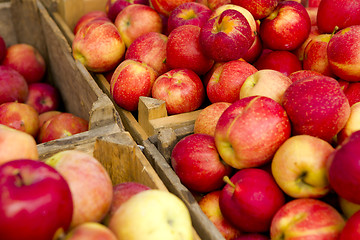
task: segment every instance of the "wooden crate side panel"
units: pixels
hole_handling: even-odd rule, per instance
[[[0,3],[0,35],[4,40],[6,44],[7,48],[8,47],[18,42],[17,37],[15,33],[15,30],[10,9],[11,5],[10,2],[4,2]]]

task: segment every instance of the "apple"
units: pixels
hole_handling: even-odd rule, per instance
[[[349,101],[350,106],[351,106],[360,101],[360,83],[358,82],[350,82],[343,80],[340,81],[345,82],[346,86],[343,90],[345,94]]]
[[[300,199],[295,199],[288,202],[280,208],[273,218],[271,223],[270,234],[271,239],[284,239],[291,240],[300,239],[337,240],[345,224],[345,221],[340,213],[330,205],[318,199],[306,198],[298,198]]]
[[[1,63],[5,57],[6,56],[7,48],[6,43],[3,37],[4,36],[0,36],[0,65]]]
[[[110,93],[116,104],[128,111],[136,111],[138,108],[139,96],[150,96],[153,84],[158,76],[156,71],[145,63],[143,63],[130,59],[128,59],[121,62],[114,72],[111,78],[110,83]]]
[[[269,240],[271,239],[267,236],[259,233],[246,233],[238,237],[233,239],[234,240]]]
[[[130,59],[145,63],[154,69],[157,73],[158,76],[168,71],[169,69],[166,63],[166,49],[168,38],[167,36],[161,33],[155,32],[150,32],[144,34],[133,41],[126,51],[125,55],[125,59]]]
[[[0,105],[0,124],[6,125],[10,127],[24,132],[29,134],[34,137],[36,137],[38,133],[39,129],[39,115],[37,111],[33,107],[29,105],[24,103],[14,102],[8,102]]]
[[[85,222],[75,227],[65,234],[64,239],[69,240],[96,240],[100,239],[105,240],[117,240],[117,239],[114,233],[107,227],[100,223],[96,222]]]
[[[308,7],[316,7],[314,8],[319,7],[319,5],[321,1],[322,0],[308,0]]]
[[[110,218],[109,228],[114,232],[118,239],[147,240],[172,239],[178,239],[189,240],[193,239],[193,229],[189,211],[182,200],[172,193],[156,189],[150,189],[136,194],[127,201],[116,211],[111,219]]]
[[[201,28],[199,26],[191,25],[183,25],[174,29],[169,35],[166,49],[166,53],[167,57],[166,62],[170,69],[183,68],[187,68],[193,71],[200,76],[208,72],[214,64],[214,60],[211,59],[206,56],[201,49],[201,45],[199,40]]]
[[[262,53],[259,57],[253,64],[258,70],[269,69],[276,70],[286,75],[287,76],[291,74],[293,72],[298,71],[303,69],[302,66],[301,62],[295,54],[289,51],[279,50],[274,50],[276,51],[264,49]]]
[[[132,42],[137,38],[146,33],[151,32],[157,32],[162,33],[162,20],[159,14],[154,9],[147,5],[141,4],[130,4],[123,9],[117,16],[114,23],[118,30],[126,46],[129,47]]]
[[[297,56],[301,63],[303,61],[304,57],[304,51],[308,43],[316,36],[320,35],[319,31],[318,30],[317,26],[311,26],[311,29],[308,38],[298,47],[294,50],[290,52],[294,53]]]
[[[276,70],[268,69],[262,69],[247,77],[241,87],[239,95],[240,99],[246,97],[259,95],[268,97],[272,99],[281,104],[282,104],[282,98],[286,90],[292,83],[289,77],[282,73]]]
[[[252,45],[255,39],[251,28],[245,16],[240,12],[234,9],[227,9],[217,16],[213,18],[211,18],[202,26],[199,39],[201,48],[205,55],[217,62],[224,62],[238,59],[244,56]]]
[[[360,184],[359,175],[360,170],[359,165],[359,155],[360,135],[360,131],[355,131],[340,145],[336,149],[329,157],[328,170],[328,176],[330,185],[335,192],[341,197],[351,202],[356,204],[360,204],[360,193],[355,189],[358,189]]]
[[[0,124],[0,153],[1,151],[0,160],[0,165],[12,160],[21,159],[25,159],[38,160],[39,156],[35,139],[29,134],[19,130],[17,130],[2,124]]]
[[[127,6],[133,4],[138,4],[149,5],[149,0],[107,0],[106,3],[106,7],[105,5],[107,15],[109,19],[113,22],[114,22],[116,18],[120,11],[121,11]]]
[[[213,11],[214,11],[218,8],[222,6],[227,4],[231,4],[231,0],[205,0],[203,1],[201,0],[196,1],[206,5],[207,6]]]
[[[87,120],[68,112],[62,112],[57,114],[49,119],[45,122],[43,124],[39,130],[38,134],[36,139],[38,143],[43,143],[54,140],[74,135],[75,134],[87,131],[89,125]]]
[[[337,239],[342,240],[355,240],[360,238],[359,225],[360,227],[360,211],[355,213],[348,219],[347,220],[343,229],[341,232],[340,237]]]
[[[227,164],[222,161],[215,145],[214,137],[206,134],[190,134],[175,144],[171,154],[171,165],[177,175],[184,186],[193,191],[201,193],[205,193],[223,188],[224,184],[223,177],[231,174],[233,169]]]
[[[279,0],[261,0],[256,2],[256,4],[250,1],[242,0],[232,0],[231,3],[243,7],[249,11],[254,17],[256,19],[261,19],[265,18],[271,14],[274,11],[277,6],[279,2]]]
[[[20,73],[8,66],[0,65],[0,104],[7,102],[15,102],[13,101],[21,102],[25,102],[26,99],[28,95],[28,85],[25,79]]]
[[[279,147],[274,156],[271,164],[272,174],[276,182],[283,191],[289,196],[295,198],[319,198],[324,196],[330,192],[330,186],[327,177],[327,159],[334,149],[329,143],[319,138],[308,135],[297,135],[289,138]]]
[[[165,15],[163,16],[169,17],[170,13],[177,7],[182,4],[188,2],[194,2],[191,0],[149,0],[149,4],[160,14]]]
[[[221,102],[225,102],[232,103],[239,100],[240,89],[247,78],[258,71],[252,64],[242,60],[234,60],[226,62],[222,62],[215,65],[213,70],[209,77],[210,77],[207,84],[206,89],[207,96],[211,103]]]
[[[125,44],[118,30],[114,24],[107,20],[100,20],[91,21],[84,25],[77,33],[74,37],[72,44],[73,58],[79,61],[90,71],[95,72],[103,72],[110,71],[118,65],[122,59],[125,53]]]
[[[76,23],[73,30],[74,36],[78,32],[81,27],[85,25],[89,22],[93,20],[98,20],[98,19],[111,21],[110,20],[105,12],[100,10],[95,10],[86,13],[79,18]]]
[[[350,218],[353,214],[360,210],[360,204],[356,204],[349,201],[341,197],[338,197],[339,205],[340,210],[341,208],[342,213],[344,216],[346,220]]]
[[[242,232],[237,228],[230,223],[222,214],[220,208],[219,201],[221,193],[221,190],[215,190],[217,191],[212,191],[206,194],[200,199],[198,203],[201,209],[204,213],[214,225],[226,240],[236,239],[238,237],[242,235]]]
[[[345,125],[340,131],[337,135],[337,143],[338,145],[343,143],[353,132],[360,130],[360,125],[358,124],[360,120],[360,102],[353,104],[350,108],[350,115]]]
[[[71,222],[73,211],[73,207],[72,196],[67,182],[61,174],[53,168],[40,161],[28,159],[18,159],[0,165],[0,234],[2,239],[37,239],[42,240],[55,239],[68,230]]]
[[[282,103],[287,113],[292,124],[292,135],[300,135],[305,134],[317,137],[329,142],[332,141],[333,137],[344,127],[350,115],[350,105],[339,83],[333,78],[326,76],[314,76],[298,80],[292,83],[285,92]]]
[[[285,196],[272,177],[268,172],[259,168],[247,168],[239,170],[229,179],[224,179],[228,182],[223,188],[219,199],[219,203],[221,211],[224,217],[237,228],[244,232],[249,232],[256,233],[269,231],[271,221],[274,215],[285,203]]]
[[[63,150],[56,153],[52,156],[46,159],[45,158],[45,163],[54,168],[63,176],[69,185],[72,196],[74,208],[70,227],[73,228],[83,223],[91,221],[96,222],[102,221],[108,212],[111,206],[113,194],[113,186],[109,174],[101,163],[94,157],[88,153],[77,150]]]
[[[59,92],[57,88],[51,84],[46,82],[38,82],[36,83],[32,83],[28,85],[28,95],[26,100],[25,103],[31,106],[40,114],[49,111],[57,110],[59,108],[60,102],[60,96]]]
[[[2,63],[2,65],[8,66],[19,72],[25,79],[29,83],[38,82],[43,80],[46,70],[46,65],[44,57],[40,53],[36,48],[29,44],[23,43],[20,43],[11,45],[7,49],[6,55]]]
[[[39,115],[39,130],[43,124],[52,117],[56,115],[61,113],[61,111],[53,110],[49,110],[51,111],[44,112],[40,114]]]
[[[281,1],[270,15],[261,21],[260,28],[259,32],[264,45],[273,50],[285,50],[290,51],[294,50],[300,46],[308,38],[311,28],[311,21],[308,13],[305,8],[302,4],[295,1]]]
[[[329,41],[327,50],[328,60],[331,69],[334,74],[338,77],[342,79],[347,81],[354,82],[360,81],[360,25],[354,25],[336,32]]]
[[[216,125],[218,120],[222,114],[231,104],[232,103],[224,102],[215,102],[217,103],[212,103],[204,108],[205,109],[202,109],[195,121],[194,126],[194,134],[199,133],[206,134],[210,135],[214,137],[215,133]]]
[[[174,29],[179,26],[186,25],[186,24],[195,25],[201,27],[206,23],[212,13],[211,9],[205,5],[195,2],[185,2],[176,7],[170,14],[168,18],[167,30],[170,32]]]
[[[290,122],[284,108],[279,103],[272,99],[264,96],[253,96],[240,99],[227,108],[219,118],[215,131],[215,143],[221,157],[227,164],[237,169],[256,167],[264,165],[270,161],[277,150],[283,142],[290,137],[291,131]]]
[[[292,82],[294,82],[298,80],[313,76],[321,76],[322,74],[318,72],[311,70],[299,70],[292,73],[288,76]]]
[[[317,24],[318,28],[321,33],[332,33],[337,26],[340,29],[346,28],[353,25],[360,25],[360,18],[359,14],[360,8],[360,2],[351,0],[344,0],[340,1],[334,0],[322,0],[319,4],[318,8],[317,17]]]

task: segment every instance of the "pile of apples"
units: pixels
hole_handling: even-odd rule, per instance
[[[0,124],[22,131],[30,135],[35,139],[37,143],[42,143],[68,136],[88,130],[88,121],[65,111],[61,107],[61,97],[57,88],[53,85],[45,81],[46,77],[46,63],[43,57],[36,48],[29,44],[23,43],[14,44],[7,47],[4,38],[0,35]]]
[[[309,1],[306,7],[298,1],[267,0],[257,1],[234,0],[230,1],[164,1],[160,0],[134,1],[108,0],[106,13],[92,12],[83,16],[74,30],[73,56],[84,64],[90,71],[104,73],[110,83],[111,94],[117,104],[127,110],[136,112],[139,96],[148,96],[164,100],[169,114],[178,114],[204,107],[195,123],[194,132],[177,143],[172,151],[171,164],[183,184],[199,198],[199,204],[226,239],[360,239],[356,229],[360,224],[360,213],[355,214],[360,207],[359,191],[360,186],[358,148],[360,102],[360,0],[333,0]]]

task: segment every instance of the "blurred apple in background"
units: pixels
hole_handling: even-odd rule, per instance
[[[270,174],[264,170],[257,168],[248,168],[237,171],[227,182],[227,183],[222,190],[219,200],[220,209],[225,218],[231,223],[243,232],[252,232],[256,233],[269,231],[272,218],[279,208],[283,206],[285,202],[285,196]]]
[[[290,51],[294,50],[300,46],[308,38],[311,28],[311,23],[310,18],[305,8],[302,4],[295,1],[281,1],[270,15],[261,21],[260,28],[259,32],[262,40],[265,46],[273,50],[286,50]]]
[[[275,9],[277,6],[279,2],[279,0],[264,0],[256,1],[256,3],[250,1],[244,0],[232,0],[231,3],[243,7],[249,11],[254,17],[256,19],[262,19],[266,17],[272,13]]]
[[[175,114],[184,113],[193,111],[197,109],[201,106],[205,99],[205,90],[202,82],[200,78],[196,73],[189,69],[183,68],[176,68],[178,69],[173,69],[157,77],[152,87],[151,95],[153,98],[165,101],[167,113],[170,115]]]
[[[293,82],[309,77],[314,76],[321,76],[322,74],[318,72],[310,70],[300,70],[292,73],[288,76],[291,80]]]
[[[106,1],[106,5],[105,7],[108,18],[113,22],[114,22],[119,12],[125,8],[127,6],[133,4],[138,4],[149,5],[149,0],[108,0]]]
[[[27,133],[34,137],[36,137],[38,133],[39,129],[39,115],[37,111],[33,107],[29,105],[24,103],[14,102],[8,102],[0,105],[0,124],[6,125],[10,127]]]
[[[350,82],[343,80],[340,81],[346,85],[343,90],[345,94],[349,101],[350,106],[351,106],[360,101],[360,82]]]
[[[360,102],[353,104],[350,108],[350,115],[345,125],[340,131],[337,135],[337,143],[338,145],[343,143],[353,132],[360,130]]]
[[[353,214],[360,210],[360,204],[356,204],[349,201],[341,197],[338,197],[339,204],[339,208],[341,209],[343,216],[344,214],[345,219],[349,219]]]
[[[130,4],[123,9],[117,16],[114,23],[118,30],[127,48],[128,48],[133,41],[137,38],[146,33],[153,32],[157,32],[162,33],[162,20],[158,12],[157,13],[154,9],[147,5],[139,4]]]
[[[219,189],[223,187],[225,183],[223,180],[223,176],[229,176],[232,172],[232,168],[221,160],[221,159],[215,145],[214,137],[206,134],[191,134],[181,139],[173,148],[171,156],[171,165],[181,182],[189,189],[196,192],[205,193]]]
[[[61,111],[53,110],[45,112],[44,112],[40,114],[39,115],[39,127],[40,129],[42,125],[48,120],[52,117],[56,115],[61,113]]]
[[[38,143],[43,143],[54,140],[74,135],[75,134],[83,132],[88,130],[88,121],[71,113],[65,112],[56,115],[52,117],[45,122],[43,124],[40,129],[36,139]]]
[[[84,223],[79,225],[75,227],[65,234],[64,239],[69,240],[100,240],[98,239],[105,240],[117,240],[117,239],[114,233],[107,227],[100,223],[96,222],[86,222]]]
[[[200,76],[208,72],[214,64],[213,60],[209,58],[202,52],[201,47],[199,40],[201,28],[199,26],[191,25],[182,25],[173,30],[169,35],[166,50],[167,57],[166,62],[170,69],[181,68],[186,68],[192,70]]]
[[[5,57],[6,55],[7,48],[6,43],[3,37],[1,35],[0,38],[0,65],[1,63]]]
[[[0,153],[1,151],[0,160],[0,165],[6,162],[17,159],[28,159],[37,160],[39,157],[36,143],[35,139],[31,135],[19,130],[14,129],[0,123]]]
[[[239,99],[240,90],[243,84],[248,77],[257,72],[257,69],[253,65],[242,60],[233,60],[226,62],[222,62],[215,65],[211,74],[209,72],[209,79],[207,84],[206,91],[208,99],[213,103],[218,102],[227,102],[232,103]]]
[[[198,133],[207,134],[213,136],[215,135],[215,131],[217,122],[221,115],[231,104],[232,103],[224,102],[217,102],[209,105],[202,109],[195,121],[194,126],[194,133]]]
[[[90,71],[95,72],[105,72],[114,69],[121,61],[125,53],[125,44],[121,37],[119,32],[115,25],[111,22],[106,20],[93,20],[82,27],[74,37],[72,44],[73,58],[79,61]]]
[[[46,82],[39,82],[37,83],[33,83],[29,84],[28,89],[28,96],[25,102],[27,104],[31,106],[40,114],[44,112],[55,110],[57,110],[60,104],[60,95],[58,89],[51,84]]]
[[[72,196],[67,182],[61,174],[53,168],[40,161],[28,159],[19,159],[0,165],[0,234],[2,239],[37,239],[41,240],[56,239],[68,230],[71,222],[73,211],[73,207]]]
[[[81,27],[85,25],[89,22],[95,20],[101,20],[110,21],[110,20],[107,15],[104,11],[96,10],[92,11],[91,11],[82,15],[76,23],[73,30],[74,36],[78,32]]]
[[[116,104],[128,111],[136,111],[138,108],[139,96],[150,96],[153,84],[158,75],[156,71],[152,68],[146,64],[130,59],[128,59],[121,62],[116,68],[112,76],[110,83],[110,92]]]
[[[113,186],[109,174],[100,162],[90,154],[76,150],[63,150],[46,159],[45,158],[45,163],[56,169],[65,179],[69,185],[71,191],[74,207],[74,211],[73,213],[70,227],[73,228],[83,223],[91,221],[98,222],[102,221],[105,216],[108,212],[111,206],[113,194]]]
[[[185,2],[176,7],[170,14],[168,18],[168,21],[167,30],[169,33],[174,29],[177,27],[188,24],[189,25],[195,25],[201,27],[206,23],[212,13],[212,10],[211,10],[205,5],[195,2]]]
[[[292,135],[298,135],[305,134],[321,138],[326,141],[331,142],[336,134],[344,127],[350,115],[350,105],[345,95],[338,82],[333,78],[326,76],[314,76],[298,80],[292,83],[285,92],[283,99],[283,105],[288,115],[292,125]]]
[[[184,3],[189,2],[195,2],[192,0],[149,0],[149,4],[160,14],[165,15],[163,16],[169,17],[170,13],[178,6]]]
[[[293,240],[301,238],[304,239],[308,239],[337,240],[345,224],[345,221],[340,213],[330,205],[320,200],[308,198],[298,198],[300,199],[295,199],[288,202],[282,207],[278,211],[273,218],[271,223],[270,234],[271,239],[279,239],[284,238],[288,240]]]
[[[215,190],[217,191],[212,191],[206,194],[200,199],[198,203],[201,209],[204,213],[210,220],[225,239],[226,240],[230,240],[235,239],[243,234],[241,231],[234,226],[222,215],[219,203],[219,199],[221,194],[221,190]]]
[[[261,166],[269,162],[277,150],[283,142],[290,137],[291,131],[290,122],[284,108],[277,102],[270,98],[262,96],[254,96],[240,99],[227,108],[220,117],[217,124],[215,132],[215,142],[220,155],[225,162],[233,167],[238,169]]]
[[[168,71],[168,67],[166,63],[166,48],[168,37],[162,33],[154,32],[150,32],[144,34],[133,41],[126,51],[125,55],[125,59],[130,59],[145,63],[151,67],[156,71],[158,75],[160,75]]]
[[[25,102],[26,99],[28,95],[28,85],[25,79],[20,73],[8,66],[0,65],[0,104],[7,102],[15,102],[13,101],[21,102]]]
[[[8,47],[7,50],[6,55],[2,63],[2,65],[8,66],[19,72],[25,79],[29,83],[38,82],[42,81],[46,71],[46,65],[44,57],[40,54],[38,50],[31,45],[24,43],[19,43]]]
[[[355,240],[360,238],[359,225],[360,227],[360,211],[354,214],[348,219],[347,220],[339,238],[337,239],[342,240]]]

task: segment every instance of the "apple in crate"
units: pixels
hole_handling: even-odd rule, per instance
[[[240,230],[230,223],[222,214],[220,208],[219,201],[221,193],[221,190],[216,190],[205,194],[199,201],[198,203],[201,209],[204,213],[214,225],[221,234],[227,240],[235,239],[243,234]]]
[[[108,212],[111,206],[113,195],[113,186],[109,174],[101,163],[94,157],[88,153],[77,150],[63,150],[46,159],[45,158],[45,163],[55,168],[65,179],[68,183],[72,194],[74,209],[70,227],[73,228],[83,223],[91,221],[96,222],[102,221]]]
[[[106,3],[105,10],[106,8],[106,13],[109,19],[113,22],[114,22],[116,18],[120,11],[121,11],[127,6],[133,4],[138,4],[149,5],[149,0],[107,0]]]
[[[253,15],[255,19],[262,19],[268,16],[274,11],[277,6],[279,2],[279,0],[261,0],[256,1],[256,5],[254,2],[245,0],[232,0],[231,3],[245,8],[246,9]]]
[[[170,32],[177,27],[188,24],[189,25],[195,25],[201,27],[206,23],[212,13],[212,9],[211,11],[210,8],[203,4],[195,2],[185,2],[176,7],[170,14],[168,18],[168,22],[167,29]]]
[[[128,111],[136,111],[138,108],[139,96],[150,96],[153,85],[155,80],[158,76],[156,71],[148,65],[131,59],[128,59],[121,62],[114,72],[111,78],[110,83],[110,93],[116,104]]]
[[[190,69],[196,73],[200,76],[205,74],[213,67],[214,61],[206,56],[201,49],[201,45],[199,41],[200,33],[201,29],[199,26],[191,25],[182,25],[173,30],[169,35],[166,50],[166,56],[167,54],[166,63],[170,69],[183,68]]]
[[[214,137],[206,134],[191,134],[181,139],[174,147],[171,154],[171,165],[177,175],[184,186],[185,186],[191,190],[197,192],[204,193],[220,189],[224,186],[223,177],[231,174],[233,169],[227,164],[222,161],[215,145]]]
[[[178,69],[173,69],[157,77],[153,85],[151,95],[153,98],[165,101],[167,113],[170,115],[175,114],[184,113],[193,111],[197,109],[201,106],[205,99],[205,90],[202,81],[198,75],[190,69],[182,68],[176,68]]]
[[[132,42],[137,38],[146,33],[153,32],[157,32],[162,33],[162,20],[160,16],[154,9],[147,5],[139,4],[132,4],[125,7],[117,16],[114,23],[118,30],[126,46],[129,47]]]
[[[271,239],[285,239],[289,240],[302,239],[333,240],[337,240],[345,224],[345,221],[342,215],[332,206],[320,200],[309,198],[298,198],[300,199],[295,199],[288,202],[278,210],[272,220],[270,230],[270,235]]]
[[[40,114],[49,111],[57,110],[59,106],[60,102],[60,96],[59,92],[57,88],[51,84],[46,82],[36,82],[38,83],[33,83],[29,84],[28,89],[28,96],[25,102],[27,104],[31,106]]]
[[[215,131],[215,143],[221,157],[226,163],[233,167],[238,169],[261,166],[269,162],[277,150],[283,142],[290,137],[291,131],[290,122],[284,108],[279,103],[272,99],[264,96],[253,96],[240,99],[227,108],[219,119]]]
[[[35,138],[39,131],[39,115],[37,111],[33,107],[29,105],[24,103],[14,102],[8,102],[0,105],[0,124],[6,125],[10,127],[24,132],[29,134]]]
[[[193,2],[193,0],[149,0],[149,4],[160,14],[165,15],[163,16],[169,17],[170,13],[177,7],[182,4],[188,2]]]
[[[0,104],[7,102],[15,102],[13,101],[21,102],[25,102],[26,99],[28,95],[28,85],[25,79],[20,73],[8,66],[0,65]]]
[[[237,228],[244,232],[251,232],[256,233],[269,231],[271,221],[276,212],[285,204],[285,196],[274,180],[270,173],[259,168],[248,168],[239,170],[229,179],[225,179],[227,183],[222,190],[219,200],[220,209],[225,218]]]
[[[5,58],[2,63],[2,65],[8,66],[19,72],[25,79],[28,83],[39,82],[43,80],[46,70],[46,64],[44,58],[36,48],[29,44],[23,43],[20,43],[11,45],[7,48],[7,52]]]
[[[53,110],[51,111],[44,112],[40,114],[39,115],[39,127],[40,129],[42,125],[48,120],[52,117],[56,115],[61,113],[61,111]]]
[[[0,63],[2,62],[6,55],[7,49],[6,43],[3,37],[1,35],[0,37]]]
[[[354,25],[347,28],[341,30],[335,33],[329,41],[327,50],[328,60],[331,69],[334,74],[338,77],[344,80],[352,82],[356,82],[360,81],[360,25]],[[359,12],[360,10],[360,2],[359,4]]]
[[[107,20],[102,20],[100,19],[91,21],[84,25],[77,33],[74,37],[72,44],[73,58],[79,61],[90,71],[95,72],[105,72],[114,69],[121,61],[125,53],[125,44],[118,30],[114,24]]]
[[[68,183],[60,173],[43,162],[29,159],[18,159],[0,165],[0,234],[2,239],[36,239],[41,240],[56,239],[68,230],[71,222],[73,211],[73,206],[72,197]]]
[[[1,151],[0,160],[0,165],[12,160],[19,159],[28,159],[37,160],[39,156],[37,148],[37,144],[35,140],[31,135],[19,130],[14,129],[0,123],[0,153]]]
[[[85,222],[73,228],[68,232],[66,234],[63,239],[70,240],[100,240],[98,239],[105,240],[117,240],[117,239],[115,235],[109,228],[102,224],[97,222]]]
[[[83,132],[88,130],[88,121],[71,113],[66,112],[62,112],[59,114],[57,114],[45,122],[43,124],[39,130],[37,137],[37,143],[43,143],[54,140],[74,135],[75,134]]]
[[[91,21],[100,19],[102,20],[106,20],[110,21],[110,20],[105,12],[100,10],[95,10],[86,13],[80,17],[78,21],[76,23],[73,30],[74,36],[78,32],[81,27],[85,25]]]
[[[311,28],[311,23],[309,15],[305,8],[302,4],[295,1],[281,1],[270,15],[261,21],[260,28],[259,32],[264,45],[273,50],[286,50],[290,51],[294,50],[300,46],[308,38]]]
[[[331,142],[336,134],[345,126],[350,114],[350,105],[338,81],[333,78],[326,76],[313,76],[293,82],[286,91],[283,98],[283,106],[287,113],[292,124],[292,131],[293,135],[298,135],[305,134],[321,138],[326,141]]]
[[[330,192],[330,185],[327,176],[328,171],[327,166],[329,156],[335,149],[327,142],[319,138],[308,135],[297,135],[289,138],[282,144],[276,152],[271,163],[272,174],[276,182],[283,191],[289,196],[295,198],[318,198],[323,197]]]

